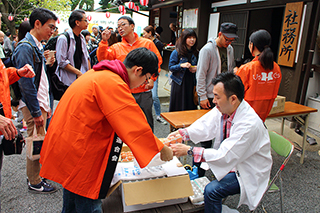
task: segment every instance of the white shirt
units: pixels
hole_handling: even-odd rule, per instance
[[[229,137],[224,140],[221,144],[214,144],[214,148],[204,150],[203,157],[218,180],[220,180],[234,168],[236,172],[240,187],[240,196],[239,205],[246,204],[252,211],[256,208],[266,189],[267,188],[272,164],[270,141],[268,132],[262,121],[249,104],[243,100],[239,106],[233,119]],[[221,141],[221,121],[222,115],[220,111],[215,107],[187,128],[191,140],[196,143],[203,141],[211,140],[215,137],[215,143]]]

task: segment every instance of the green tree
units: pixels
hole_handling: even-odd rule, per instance
[[[2,20],[3,24],[1,27],[3,31],[9,29],[12,35],[16,35],[16,26],[17,26],[22,22],[24,18],[29,17],[33,9],[39,7],[43,7],[53,11],[63,11],[70,10],[70,1],[68,0],[54,0],[56,1],[48,0],[0,0],[0,11],[2,15]],[[14,19],[10,22],[8,18],[9,15],[13,16]]]
[[[94,9],[94,0],[70,0],[71,4],[71,11],[77,8],[78,7],[80,9],[87,11],[93,11]]]

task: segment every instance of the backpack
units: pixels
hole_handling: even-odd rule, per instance
[[[11,96],[13,101],[19,101],[22,97],[22,96],[19,85],[18,81],[10,85],[10,94]],[[10,57],[2,58],[1,59],[6,68],[13,67],[14,67],[11,55]],[[28,41],[20,41],[17,45],[17,46],[22,43],[27,43],[31,46],[33,45]],[[35,55],[33,55],[33,62],[35,62]]]
[[[67,90],[68,86],[61,82],[59,78],[55,73],[56,70],[58,65],[56,60],[53,65],[50,67],[51,66],[47,65],[47,70],[50,76],[51,86],[52,91],[54,99],[55,100],[60,100],[65,91]],[[67,40],[68,48],[69,51],[70,42],[70,38],[68,33],[66,32],[63,33],[50,39],[49,40],[46,45],[45,44],[44,50],[56,50],[56,46],[58,38],[62,34],[66,36]]]

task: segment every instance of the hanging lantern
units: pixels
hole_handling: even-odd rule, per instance
[[[90,15],[88,15],[87,18],[88,21],[91,21],[92,20],[92,16]]]
[[[60,24],[60,19],[57,19],[57,24]]]
[[[110,12],[106,12],[106,17],[109,18],[110,18],[110,14],[111,16]]]
[[[13,16],[11,15],[9,15],[8,18],[9,21],[12,21],[13,20]]]
[[[25,16],[24,21],[28,21],[30,20],[26,17]]]
[[[143,6],[147,6],[149,2],[149,0],[140,0],[140,4]]]
[[[128,3],[128,8],[130,9],[134,9],[135,5],[135,3],[131,1]]]
[[[138,12],[140,8],[138,5],[135,5],[134,10]]]
[[[121,12],[120,13],[121,15],[125,15],[126,14],[126,10],[125,9]]]
[[[120,13],[122,13],[125,9],[124,5],[119,5],[119,7],[118,8]]]

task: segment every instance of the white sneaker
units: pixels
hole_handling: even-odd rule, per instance
[[[165,125],[167,125],[167,123],[164,119],[159,116],[157,116],[156,120],[162,124]]]

